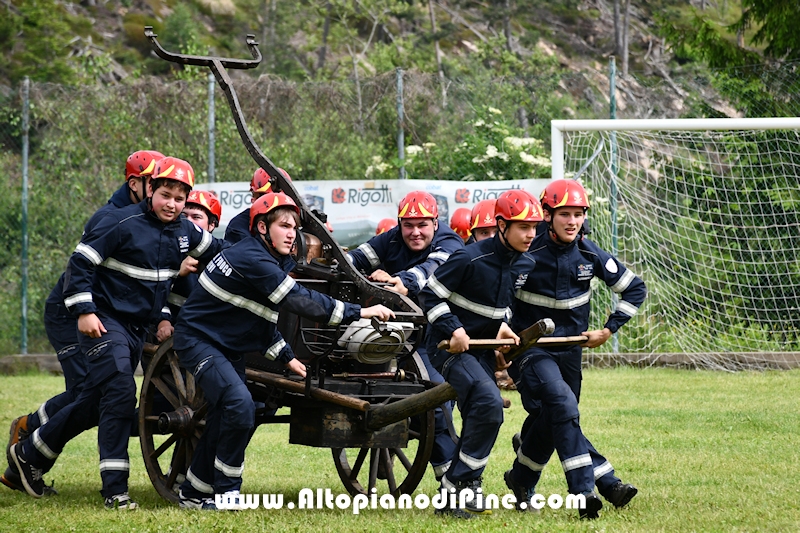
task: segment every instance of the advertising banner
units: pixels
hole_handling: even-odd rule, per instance
[[[453,212],[460,207],[472,208],[477,202],[487,199],[493,199],[505,191],[513,189],[524,189],[538,197],[549,180],[520,180],[469,182],[429,180],[363,180],[331,181],[293,181],[294,185],[308,207],[325,213],[334,230],[333,237],[344,247],[356,247],[374,235],[379,221],[384,218],[396,218],[398,202],[408,193],[415,190],[423,190],[432,194],[438,202],[440,223],[448,224]],[[229,220],[250,206],[249,182],[219,182],[212,184],[197,184],[195,188],[210,190],[218,194],[223,210],[220,228],[223,232]]]

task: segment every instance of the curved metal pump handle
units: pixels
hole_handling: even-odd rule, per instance
[[[266,156],[256,144],[248,130],[238,98],[226,68],[247,69],[256,67],[263,59],[253,35],[247,35],[246,43],[254,59],[248,60],[179,54],[166,51],[158,42],[157,37],[151,26],[146,26],[144,30],[145,35],[150,41],[156,54],[164,60],[187,65],[206,67],[210,68],[227,99],[238,131],[246,148],[255,161],[269,176],[274,188],[287,194],[301,209],[301,217],[303,226],[310,229],[319,237],[323,244],[328,246],[341,271],[347,272],[351,281],[367,296],[377,297],[381,302],[392,302],[399,315],[408,315],[407,321],[424,322],[424,315],[418,305],[409,298],[372,284],[358,271],[352,265],[339,245],[333,238],[318,213],[308,207],[292,183],[278,170],[276,165]]]
[[[157,34],[154,33],[152,26],[145,26],[144,31],[145,36],[150,40],[156,54],[167,61],[189,65],[211,67],[214,62],[219,62],[224,68],[245,69],[255,68],[262,61],[262,56],[258,46],[260,44],[255,41],[255,35],[249,33],[246,37],[246,43],[253,58],[252,60],[246,60],[230,58],[222,58],[172,53],[165,50],[160,44],[157,39]]]

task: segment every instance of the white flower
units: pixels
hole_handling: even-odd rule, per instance
[[[423,147],[416,145],[409,145],[406,149],[406,154],[410,156],[413,156],[423,151]]]
[[[522,161],[527,164],[533,165],[535,160],[535,157],[523,151],[519,153],[519,156]]]
[[[482,119],[478,119],[478,120],[474,122],[474,126],[477,127],[479,127],[485,125],[485,123]]]
[[[370,166],[368,166],[365,172],[365,177],[368,178],[371,176],[374,170],[374,168],[371,164]]]
[[[550,159],[546,157],[542,156],[534,156],[533,161],[531,164],[540,166],[548,168],[552,166],[552,163]]]
[[[499,115],[503,113],[500,110],[493,107],[488,107],[487,111],[493,114],[497,114]]]
[[[498,155],[499,158],[503,161],[508,161],[509,157],[509,155],[505,152],[500,152]]]
[[[492,145],[488,145],[486,149],[486,159],[490,158],[497,157],[499,152],[497,148],[496,147]]]
[[[423,143],[423,145],[422,145],[425,149],[426,151],[431,148],[436,146],[436,144],[431,142],[426,142],[428,143]]]
[[[378,164],[382,162],[382,158],[380,155],[376,155],[372,157],[372,161],[374,164]]]
[[[486,173],[486,174],[489,178],[493,178],[494,176],[494,172],[492,170],[488,170]]]
[[[474,163],[479,164],[485,162],[486,160],[485,158],[478,156],[477,156],[472,159],[473,164]]]
[[[529,137],[520,138],[522,137],[507,137],[503,139],[503,143],[510,146],[516,149],[521,149],[527,146],[541,146],[542,142],[538,139]]]

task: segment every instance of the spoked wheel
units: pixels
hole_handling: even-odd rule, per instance
[[[412,493],[424,476],[433,447],[435,435],[435,426],[434,409],[409,419],[409,439],[407,448],[332,448],[332,454],[337,471],[346,489],[351,495],[370,494],[373,488],[377,488],[378,493],[390,493],[396,496]],[[404,368],[420,376],[420,368],[424,369],[424,365],[415,352]]]
[[[208,407],[201,390],[197,387],[192,373],[180,368],[177,355],[172,348],[173,341],[171,337],[160,345],[145,372],[139,404],[139,422],[140,440],[144,462],[151,481],[159,495],[172,502],[178,502],[178,487],[183,480],[190,465],[199,439],[205,427],[205,417]]]

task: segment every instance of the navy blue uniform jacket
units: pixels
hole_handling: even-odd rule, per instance
[[[160,221],[150,208],[149,201],[109,211],[83,237],[70,258],[66,272],[64,291],[64,303],[74,316],[101,311],[125,323],[144,325],[158,322],[168,310],[166,304],[171,285],[178,274],[182,260],[188,255],[207,261],[224,247],[224,241],[215,238],[184,217],[167,224]]]
[[[295,266],[294,260],[288,255],[279,260],[272,256],[261,239],[249,236],[215,256],[200,275],[199,282],[182,307],[175,326],[174,345],[177,350],[190,348],[200,339],[227,354],[237,354],[249,352],[258,352],[285,363],[295,357],[277,329],[279,307],[291,300],[292,310],[302,311],[302,316],[335,325],[360,317],[361,306],[343,302],[299,285],[288,274]]]
[[[529,253],[521,253],[507,249],[497,236],[475,243],[456,252],[430,277],[426,286],[420,294],[421,305],[426,313],[430,326],[427,341],[428,354],[438,354],[431,359],[434,366],[442,366],[443,358],[451,355],[436,349],[436,344],[442,340],[449,340],[456,329],[463,327],[470,338],[495,338],[502,322],[507,322],[510,316],[515,290],[523,284],[537,263]],[[469,350],[477,355],[478,351]]]
[[[429,247],[419,252],[414,252],[408,248],[402,238],[401,227],[397,226],[380,235],[375,236],[348,254],[357,270],[362,270],[368,274],[380,268],[393,276],[399,277],[407,289],[409,297],[416,298],[433,272],[450,257],[453,252],[464,248],[463,240],[447,226],[440,223]]]
[[[230,220],[226,227],[224,238],[227,241],[231,243],[236,243],[251,235],[250,230],[250,211],[249,208],[238,214]]]
[[[517,290],[511,325],[516,332],[522,330],[543,318],[552,318],[555,323],[555,336],[576,336],[589,329],[589,321],[592,278],[597,277],[619,296],[616,307],[603,325],[614,333],[635,314],[645,299],[646,291],[644,282],[615,258],[584,237],[565,246],[552,241],[548,230],[534,238],[529,251],[536,261],[537,267],[528,277],[524,286]],[[566,351],[572,347],[559,348]]]
[[[112,195],[107,204],[98,209],[90,218],[84,227],[83,236],[92,229],[96,224],[108,211],[128,206],[133,204],[129,194],[130,188],[126,182]],[[46,301],[47,304],[63,304],[63,292],[65,273],[62,273],[56,285],[49,295]]]

